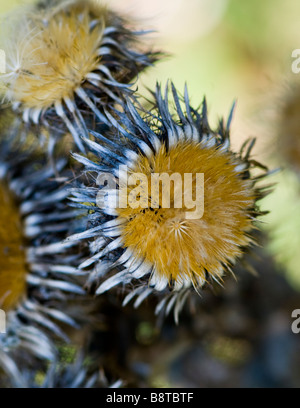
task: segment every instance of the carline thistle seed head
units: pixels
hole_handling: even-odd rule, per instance
[[[0,368],[17,383],[20,366],[34,366],[36,361],[46,360],[55,361],[57,354],[55,340],[68,341],[68,337],[64,331],[63,326],[78,327],[79,316],[68,305],[85,294],[80,281],[83,274],[76,269],[81,251],[75,243],[66,244],[62,242],[66,236],[80,230],[80,210],[72,210],[67,206],[68,182],[74,175],[67,168],[65,159],[57,159],[56,170],[61,175],[58,179],[52,166],[48,164],[47,154],[35,145],[27,144],[26,147],[12,133],[0,140],[0,261],[0,309],[4,309],[6,313],[5,333],[0,333]],[[3,119],[1,113],[1,125]]]
[[[22,115],[25,123],[43,124],[53,128],[67,129],[73,136],[78,148],[83,149],[80,135],[87,135],[87,127],[92,128],[94,122],[108,124],[103,112],[103,105],[107,108],[110,104],[119,103],[124,95],[131,93],[131,82],[139,73],[157,59],[157,54],[139,51],[138,39],[143,32],[132,31],[127,28],[127,22],[109,9],[103,2],[94,0],[65,0],[40,3],[34,7],[24,11],[20,17],[8,22],[8,33],[4,33],[5,43],[0,46],[6,53],[6,72],[0,76],[0,83],[4,100],[11,102],[14,109]]]
[[[276,123],[277,140],[276,141],[276,154],[283,164],[283,166],[292,169],[299,178],[300,172],[300,127],[299,123],[300,105],[300,82],[293,81],[289,85],[287,90],[285,90],[285,94],[281,94],[281,99],[279,105]]]
[[[76,159],[85,165],[85,172],[89,177],[89,184],[83,185],[81,189],[74,189],[72,199],[75,206],[90,209],[88,217],[90,227],[84,233],[72,236],[70,240],[86,239],[90,241],[91,257],[81,265],[81,269],[91,269],[88,284],[97,284],[96,294],[100,294],[120,284],[136,283],[136,289],[131,290],[125,300],[125,304],[137,295],[136,307],[153,291],[168,293],[169,309],[175,306],[175,313],[179,311],[190,288],[194,287],[197,291],[207,283],[214,281],[221,282],[225,273],[254,241],[251,234],[255,228],[254,222],[260,213],[256,202],[269,192],[257,186],[257,182],[269,172],[265,167],[250,159],[250,153],[255,141],[248,140],[242,147],[240,153],[233,153],[230,149],[229,130],[233,109],[225,127],[222,120],[216,132],[209,127],[205,99],[201,111],[191,108],[187,88],[182,101],[172,83],[174,107],[171,114],[168,99],[168,85],[164,98],[159,85],[155,91],[153,106],[147,111],[139,112],[133,103],[128,100],[123,106],[123,112],[106,113],[113,127],[109,134],[93,133],[95,141],[86,139],[87,148],[96,155],[94,160],[75,153]],[[185,189],[175,183],[170,189],[170,206],[163,206],[164,190],[153,208],[153,174],[179,175],[183,181],[185,174],[192,174],[192,182]],[[199,217],[186,217],[194,211],[186,203],[187,195],[191,201],[197,199],[197,184],[195,180],[197,174],[204,175],[204,188],[200,197],[204,208]],[[102,180],[103,175],[110,174],[117,179],[116,187],[109,185],[98,187],[96,180]],[[112,201],[116,203],[122,187],[126,205],[110,205]],[[138,174],[139,181],[134,185],[128,185],[128,178]],[[262,174],[251,175],[254,168],[262,169]],[[100,190],[101,199],[101,206],[96,205]],[[166,302],[166,296],[157,309],[161,309]],[[128,168],[127,174],[121,171],[122,166]],[[176,199],[182,203],[181,207],[175,204]]]

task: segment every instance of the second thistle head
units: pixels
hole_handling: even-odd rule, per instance
[[[41,3],[25,11],[19,16],[8,22],[8,33],[5,33],[5,41],[2,47],[6,55],[6,73],[0,75],[0,83],[5,100],[12,103],[13,108],[21,113],[26,123],[47,124],[67,130],[72,134],[77,145],[82,151],[81,135],[87,135],[87,128],[94,122],[107,123],[102,107],[121,101],[123,95],[130,93],[130,83],[142,69],[148,66],[155,60],[155,56],[149,52],[139,51],[138,39],[140,34],[129,29],[124,18],[120,17],[99,1],[65,0],[58,2],[53,0],[46,3]]]

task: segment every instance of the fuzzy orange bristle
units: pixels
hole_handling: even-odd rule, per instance
[[[201,219],[186,219],[185,213],[188,209],[184,206],[180,208],[174,208],[174,189],[171,195],[171,208],[159,208],[154,210],[150,208],[138,208],[134,209],[129,206],[117,209],[119,217],[126,220],[122,228],[122,235],[124,246],[132,249],[134,253],[154,265],[157,272],[161,277],[180,282],[184,279],[189,279],[194,282],[193,276],[206,280],[206,272],[217,278],[222,276],[224,267],[241,255],[243,246],[247,246],[251,240],[247,233],[253,229],[252,222],[248,212],[254,207],[255,198],[251,180],[243,180],[237,168],[237,163],[232,154],[213,147],[208,147],[201,143],[191,142],[180,142],[167,151],[164,144],[160,149],[151,159],[141,155],[131,173],[142,173],[147,176],[150,195],[151,173],[178,173],[183,177],[187,173],[204,173],[204,213]],[[129,187],[127,191],[128,197],[133,188]],[[195,196],[195,183],[191,193]],[[162,196],[160,194],[160,205]]]
[[[23,246],[23,241],[21,223],[18,210],[15,205],[14,201],[3,184],[0,183],[0,308],[6,311],[14,307],[18,302],[24,293],[25,289],[26,268],[25,259],[25,252]]]

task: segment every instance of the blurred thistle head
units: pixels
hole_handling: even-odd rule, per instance
[[[113,382],[109,382],[103,369],[99,365],[99,361],[95,363],[95,356],[81,350],[75,354],[71,361],[64,361],[61,352],[59,360],[49,365],[44,369],[41,367],[26,367],[20,370],[15,366],[14,375],[10,378],[0,378],[0,388],[7,388],[11,386],[18,388],[120,388],[123,384],[121,380]],[[70,352],[74,351],[70,345]]]
[[[149,52],[138,51],[138,39],[141,32],[134,32],[127,28],[127,22],[113,12],[100,1],[92,0],[64,0],[43,2],[23,12],[21,16],[10,19],[5,23],[9,32],[3,35],[5,42],[1,45],[6,55],[6,73],[0,75],[0,82],[4,99],[12,104],[15,110],[21,113],[26,123],[48,123],[56,127],[60,124],[68,128],[79,148],[84,149],[79,136],[87,133],[87,124],[90,128],[94,121],[107,123],[101,108],[110,104],[119,103],[123,95],[131,92],[129,82],[133,80],[141,70],[148,66],[157,58]]]
[[[148,112],[138,110],[130,101],[124,104],[124,112],[115,112],[114,116],[107,114],[114,128],[108,136],[93,132],[96,141],[86,140],[86,144],[95,155],[95,160],[76,154],[77,159],[84,164],[90,177],[89,184],[73,191],[73,200],[79,207],[94,208],[89,214],[90,229],[69,239],[92,239],[90,246],[93,256],[81,265],[82,269],[96,265],[90,276],[90,281],[97,284],[96,294],[100,294],[119,284],[137,283],[136,289],[132,290],[125,299],[125,303],[137,295],[136,307],[153,291],[171,292],[171,305],[177,304],[177,311],[187,291],[193,286],[197,291],[211,281],[221,282],[225,271],[229,270],[254,241],[251,234],[254,230],[256,217],[261,214],[256,202],[268,192],[263,188],[259,188],[256,183],[267,174],[267,169],[251,159],[250,153],[255,141],[248,140],[237,154],[230,150],[229,128],[232,117],[231,113],[226,127],[221,120],[218,130],[214,131],[209,126],[205,99],[200,110],[191,108],[187,88],[182,101],[172,84],[174,108],[171,112],[168,101],[168,86],[164,98],[158,85],[154,98],[153,105]],[[252,174],[255,168],[261,169],[263,174]]]
[[[286,166],[292,169],[300,176],[300,123],[299,119],[300,111],[300,84],[298,83],[292,82],[288,88],[287,94],[281,97],[280,107],[278,111],[278,117],[276,121],[277,126],[276,131],[278,134],[278,139],[276,155],[280,155],[280,158]]]
[[[38,359],[54,360],[56,356],[55,340],[67,341],[68,337],[65,333],[66,325],[77,327],[77,315],[68,307],[69,303],[85,293],[79,283],[80,275],[75,266],[78,262],[79,248],[71,243],[67,244],[61,242],[68,234],[78,231],[80,220],[78,211],[71,210],[66,204],[68,193],[68,179],[73,176],[66,168],[66,160],[58,160],[56,170],[61,174],[58,179],[54,173],[53,167],[47,164],[47,155],[33,145],[21,145],[11,133],[9,137],[2,137],[0,141],[0,305],[1,312],[0,357],[0,366],[14,378],[18,365],[29,365]]]

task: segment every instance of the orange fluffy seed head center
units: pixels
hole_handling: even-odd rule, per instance
[[[151,159],[141,155],[131,173],[143,173],[148,179],[148,202],[151,203],[151,182],[153,173],[166,173],[170,174],[179,173],[184,178],[185,174],[204,174],[204,213],[200,219],[187,219],[184,197],[182,197],[183,207],[177,209],[174,203],[177,194],[186,194],[185,190],[180,191],[174,187],[170,189],[170,208],[165,208],[161,206],[164,193],[161,189],[159,208],[144,208],[140,206],[134,209],[131,205],[117,210],[119,217],[125,220],[122,229],[122,235],[124,246],[131,249],[136,255],[153,264],[156,272],[162,277],[179,282],[183,279],[190,279],[194,282],[194,277],[206,279],[206,271],[213,276],[221,276],[224,265],[228,265],[241,255],[243,246],[248,245],[251,239],[247,234],[253,227],[249,213],[256,202],[251,180],[244,180],[236,169],[237,163],[233,155],[212,147],[207,147],[201,143],[181,142],[167,151],[164,144],[160,149]],[[127,191],[128,203],[134,186],[128,186]],[[191,193],[195,199],[196,183],[193,182]]]
[[[5,187],[0,182],[0,308],[6,311],[9,310],[15,306],[25,292],[26,267],[25,260],[25,252],[23,246],[23,240],[21,224],[19,217],[19,213],[12,198]]]
[[[75,5],[67,10],[60,10],[45,23],[42,18],[36,16],[29,21],[25,37],[14,43],[13,52],[17,51],[17,55],[13,58],[19,62],[12,70],[10,78],[6,84],[6,92],[8,99],[22,103],[25,108],[45,110],[57,102],[61,103],[66,98],[72,100],[76,91],[86,79],[88,74],[95,70],[100,61],[98,50],[101,45],[105,23],[106,11],[103,9],[98,18],[98,24],[91,29],[92,17],[87,2],[86,7],[81,6],[80,10]],[[8,58],[11,51],[7,51]]]

